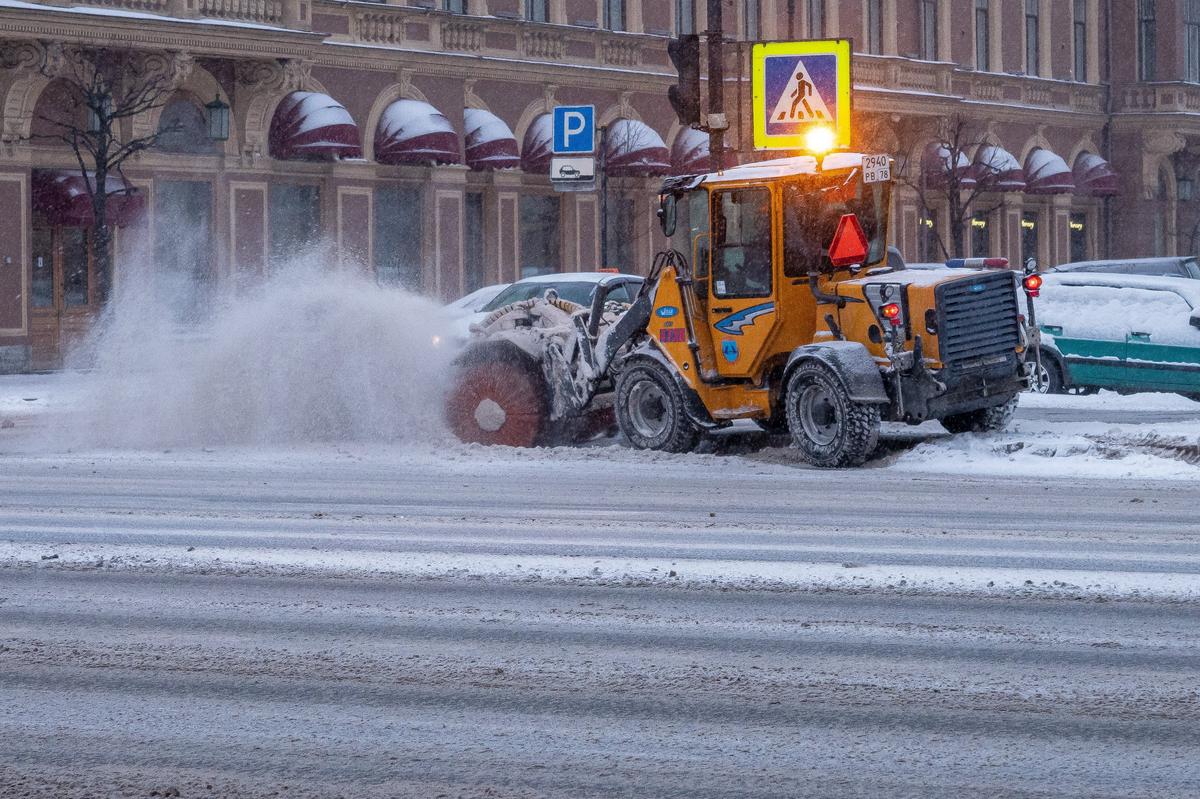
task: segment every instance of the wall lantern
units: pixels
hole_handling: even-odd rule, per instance
[[[208,136],[215,141],[226,141],[229,137],[230,106],[222,101],[218,94],[213,101],[205,105],[208,118]]]
[[[106,94],[99,98],[98,104],[102,110],[104,116],[103,120],[95,107],[89,104],[87,118],[87,132],[94,134],[100,133],[105,123],[111,124],[111,119],[113,104],[111,95]]]

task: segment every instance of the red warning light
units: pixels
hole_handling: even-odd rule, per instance
[[[901,308],[899,304],[895,303],[888,303],[880,308],[881,315],[894,326],[899,326],[901,323]]]
[[[1036,298],[1040,296],[1040,290],[1044,282],[1043,278],[1040,275],[1032,274],[1024,278],[1023,283],[1025,289],[1029,296]]]
[[[855,214],[845,214],[841,218],[829,249],[829,258],[833,265],[837,267],[851,266],[864,263],[869,251],[869,243],[865,233]]]

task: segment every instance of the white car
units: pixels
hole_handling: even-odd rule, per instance
[[[456,316],[478,313],[501,292],[512,284],[504,283],[487,286],[476,290],[444,306],[449,312]]]
[[[598,286],[606,293],[605,299],[631,304],[645,280],[641,276],[606,272],[579,272],[575,273],[553,273],[526,278],[507,286],[476,312],[464,314],[454,321],[453,330],[456,337],[464,341],[469,338],[471,325],[486,318],[494,311],[516,302],[542,296],[551,289],[555,290],[560,298],[581,305],[590,306]]]

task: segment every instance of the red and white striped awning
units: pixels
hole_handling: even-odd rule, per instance
[[[1119,175],[1114,171],[1109,162],[1097,154],[1083,151],[1076,157],[1072,171],[1076,192],[1083,195],[1097,197],[1119,195]]]
[[[710,165],[710,136],[704,132],[691,128],[680,131],[673,145],[671,151],[672,173],[678,175],[683,175],[708,173]]]
[[[487,110],[468,108],[464,110],[465,144],[465,162],[472,170],[481,171],[516,168],[522,164],[518,144],[512,131],[502,119]]]
[[[606,168],[610,176],[661,176],[669,174],[671,170],[670,153],[659,134],[643,122],[629,119],[619,119],[609,127],[607,137]]]
[[[401,99],[390,104],[381,115],[375,134],[374,157],[379,163],[395,165],[459,164],[461,160],[459,137],[449,119],[432,105],[421,100]]]
[[[976,152],[972,165],[972,174],[982,188],[989,191],[1000,192],[1020,192],[1025,190],[1026,184],[1024,172],[1019,162],[1010,152],[996,145],[985,144],[980,146]]]
[[[1075,189],[1072,171],[1062,157],[1050,150],[1036,146],[1026,157],[1024,167],[1027,188],[1025,193],[1039,195],[1062,194],[1072,193]]]
[[[362,157],[358,128],[346,108],[328,95],[314,92],[293,92],[282,100],[274,113],[269,133],[270,155],[281,160],[328,160]]]
[[[922,168],[923,178],[927,187],[933,189],[941,189],[949,186],[951,174],[955,176],[959,188],[963,190],[975,189],[976,182],[970,162],[965,153],[959,150],[955,159],[949,146],[939,142],[929,142],[922,155]]]
[[[92,200],[84,177],[79,171],[55,170],[33,170],[31,184],[32,205],[35,212],[43,215],[50,224],[71,227],[88,227],[94,224]],[[145,210],[145,195],[113,173],[105,181],[107,223],[111,226],[123,227],[135,222]],[[87,180],[94,183],[95,177],[89,172]]]
[[[553,153],[553,116],[548,112],[537,117],[526,132],[521,149],[521,164],[523,171],[531,173],[548,173]]]

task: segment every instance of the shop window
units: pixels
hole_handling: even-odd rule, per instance
[[[931,263],[943,260],[937,231],[939,227],[938,221],[939,213],[935,210],[927,210],[918,217],[918,262]]]
[[[883,24],[883,0],[866,0],[866,40],[867,52],[873,54],[882,54],[883,50],[882,38]]]
[[[561,271],[560,200],[559,195],[522,195],[519,204],[520,230],[520,265],[522,278]]]
[[[271,185],[269,193],[269,248],[272,263],[280,266],[285,265],[313,249],[321,240],[320,190],[316,185],[278,183]]]
[[[695,0],[676,0],[676,30],[678,35],[686,35],[696,33],[695,10]]]
[[[770,193],[765,189],[744,189],[720,192],[716,196],[717,213],[715,237],[715,255],[713,269],[713,296],[722,299],[769,296],[772,288]]]
[[[1138,78],[1142,81],[1154,81],[1156,77],[1157,48],[1156,37],[1156,13],[1155,0],[1138,0]]]
[[[34,308],[51,308],[54,302],[53,231],[48,227],[34,227],[31,244],[32,268],[31,291],[31,303]]]
[[[919,56],[922,60],[935,61],[939,58],[937,45],[938,35],[938,0],[919,0],[918,11],[918,17],[920,24]]]
[[[464,210],[464,273],[465,291],[469,293],[483,287],[486,283],[484,249],[484,195],[478,192],[470,192],[465,195]]]
[[[976,69],[980,71],[988,71],[990,67],[990,0],[975,0],[975,43]]]
[[[1070,234],[1070,261],[1075,262],[1088,260],[1090,256],[1088,242],[1087,215],[1083,213],[1072,213],[1069,218]]]
[[[181,97],[173,100],[164,107],[159,122],[158,137],[154,144],[157,149],[169,152],[193,154],[217,154],[217,144],[209,135],[207,118],[203,109],[190,99]]]
[[[635,249],[634,244],[636,236],[635,224],[636,212],[636,200],[634,196],[617,193],[612,193],[608,200],[608,228],[606,232],[608,262],[601,266],[617,268],[624,272],[634,272]]]
[[[806,23],[808,34],[808,38],[823,38],[826,34],[826,10],[825,6],[826,0],[806,0]]]
[[[373,254],[376,279],[382,285],[401,288],[416,292],[422,289],[422,196],[420,188],[409,186],[389,186],[376,189],[374,207],[374,235]]]
[[[158,290],[158,300],[181,322],[194,322],[204,317],[211,304],[213,278],[212,185],[203,181],[157,181],[154,193],[156,230],[155,251],[155,279]]]
[[[63,267],[63,304],[67,307],[75,307],[87,305],[89,301],[89,262],[87,229],[71,227],[62,229]]]
[[[1083,82],[1088,81],[1087,13],[1087,0],[1074,0],[1073,38],[1074,56],[1074,76],[1076,81]]]
[[[975,258],[985,258],[990,257],[991,246],[990,221],[985,214],[977,214],[972,216],[969,223],[971,234],[971,256]]]
[[[1024,21],[1026,69],[1026,74],[1036,77],[1040,72],[1040,30],[1040,0],[1025,0],[1025,12]]]
[[[1035,212],[1026,212],[1022,214],[1020,225],[1021,229],[1021,241],[1022,265],[1031,259],[1038,260],[1040,224],[1039,215]]]

